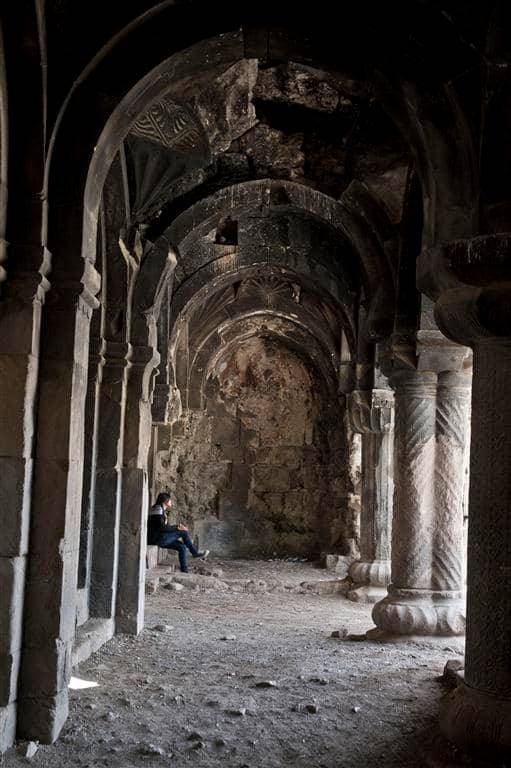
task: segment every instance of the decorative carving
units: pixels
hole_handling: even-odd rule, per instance
[[[463,518],[464,476],[465,458],[468,447],[469,411],[470,407],[471,379],[470,374],[442,373],[439,377],[437,395],[436,420],[435,495],[435,519],[432,567],[432,585],[434,589],[453,590],[463,590]]]
[[[392,545],[392,582],[387,597],[374,606],[373,619],[379,629],[389,634],[406,635],[462,635],[465,629],[464,602],[462,595],[462,514],[464,455],[468,423],[468,401],[470,378],[466,375],[447,372],[439,375],[437,396],[437,375],[430,371],[400,371],[393,374],[392,381],[396,391],[396,485]]]
[[[240,295],[257,293],[260,296],[263,302],[269,306],[272,306],[274,302],[280,296],[287,295],[291,292],[292,297],[294,294],[293,284],[279,276],[270,272],[262,275],[244,280],[240,288]]]
[[[398,589],[390,586],[388,596],[373,607],[372,618],[379,629],[390,635],[459,636],[465,634],[464,602],[458,592],[436,592],[432,590],[420,589]]]
[[[131,135],[162,145],[167,148],[186,153],[196,151],[204,151],[207,144],[199,123],[193,114],[184,107],[167,99],[162,99],[151,106],[144,115],[135,122],[131,129]]]
[[[390,432],[393,427],[394,393],[390,390],[374,389],[369,391],[356,390],[348,395],[350,422],[353,430],[361,434],[367,433]]]
[[[360,523],[361,531],[361,559],[351,566],[350,574],[355,586],[348,594],[348,598],[354,601],[374,602],[385,597],[384,589],[390,582],[390,545],[393,487],[393,469],[392,465],[393,441],[393,416],[394,394],[387,390],[373,390],[369,391],[355,391],[349,397],[349,411],[353,429],[362,435],[362,498]]]

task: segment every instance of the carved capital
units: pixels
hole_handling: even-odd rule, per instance
[[[132,348],[130,344],[125,342],[117,342],[108,340],[104,340],[103,355],[106,365],[115,366],[126,367],[131,359],[132,352]]]
[[[455,342],[469,346],[491,339],[503,340],[511,338],[511,234],[503,233],[456,241],[425,251],[420,255],[418,270],[418,286],[436,299],[435,316],[438,324],[443,333]]]
[[[348,397],[350,423],[354,431],[361,434],[368,433],[383,433],[390,432],[393,426],[394,395],[391,390],[375,389],[367,391],[355,390]]]
[[[133,346],[130,359],[129,382],[129,388],[133,395],[146,402],[152,399],[153,387],[158,365],[160,360],[160,356],[158,352],[154,347],[138,346]]]
[[[431,398],[436,399],[437,383],[437,374],[431,371],[420,371],[408,369],[395,369],[391,374],[389,378],[392,386],[397,397],[403,398],[404,397],[419,398],[423,400]]]

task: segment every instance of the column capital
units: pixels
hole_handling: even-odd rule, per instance
[[[160,360],[160,355],[156,348],[152,346],[131,346],[131,356],[130,361],[133,368],[145,368],[147,365],[152,363],[153,368],[157,366]]]
[[[498,343],[511,338],[511,233],[501,233],[454,241],[423,251],[418,261],[418,287],[436,300],[435,317],[442,332],[457,343],[470,346],[493,339]]]
[[[52,279],[52,288],[48,295],[48,307],[67,310],[75,307],[78,299],[84,312],[90,316],[94,310],[99,308],[100,303],[96,296],[100,290],[101,282],[101,276],[91,261],[87,259],[81,261],[80,268],[72,269],[66,272],[57,272]]]
[[[393,390],[380,389],[356,390],[348,395],[348,408],[350,423],[354,431],[360,434],[369,433],[384,433],[392,431],[393,421],[394,395]]]
[[[110,365],[127,366],[131,359],[132,349],[131,345],[129,343],[112,341],[105,339],[103,347],[103,356],[105,360],[105,364]]]
[[[441,390],[445,389],[454,391],[457,395],[470,397],[472,384],[472,369],[466,369],[462,371],[454,371],[446,370],[439,373],[438,378],[438,389]]]
[[[390,373],[389,380],[397,396],[406,396],[426,398],[435,398],[437,387],[437,373],[430,370],[423,370],[400,368],[396,368]]]

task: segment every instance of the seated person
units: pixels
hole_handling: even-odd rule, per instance
[[[184,573],[188,573],[187,560],[187,548],[193,557],[205,559],[209,554],[209,550],[198,551],[191,540],[186,526],[180,523],[173,525],[169,525],[169,513],[172,505],[170,494],[161,491],[149,513],[147,535],[147,544],[177,550],[179,558],[180,570]]]

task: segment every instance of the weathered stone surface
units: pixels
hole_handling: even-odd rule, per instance
[[[204,382],[206,411],[185,413],[173,433],[171,451],[157,451],[155,467],[158,487],[168,487],[176,496],[175,516],[188,525],[201,544],[217,554],[246,554],[278,552],[308,554],[319,550],[319,542],[331,540],[337,547],[345,534],[346,478],[343,466],[344,445],[342,433],[337,432],[336,413],[320,395],[321,387],[313,371],[283,345],[257,337],[238,343],[233,328],[234,352],[228,351],[215,362],[215,367]],[[272,291],[279,297],[281,288],[278,281],[260,277],[250,283],[250,291]],[[249,289],[241,287],[237,300]]]
[[[11,747],[14,742],[16,731],[16,717],[17,711],[16,704],[13,702],[5,706],[0,706],[0,753],[4,752]]]
[[[341,579],[347,577],[350,566],[353,562],[353,558],[348,556],[329,554],[324,555],[323,563],[326,570],[332,571],[339,575]]]
[[[446,662],[442,676],[442,680],[444,684],[451,688],[455,688],[459,684],[461,679],[458,673],[462,671],[464,667],[464,662],[459,659],[451,659]]]
[[[465,448],[468,420],[468,403],[470,379],[465,376],[462,382],[454,376],[454,388],[437,396],[437,374],[433,372],[403,372],[394,374],[393,381],[396,392],[396,488],[392,548],[392,583],[387,596],[373,607],[373,619],[379,628],[390,634],[419,635],[463,635],[465,630],[464,602],[462,592],[462,494]],[[453,506],[446,504],[446,492]],[[451,447],[445,451],[446,438]],[[443,387],[447,386],[448,380],[443,378]],[[444,524],[435,523],[440,518]]]
[[[348,594],[349,599],[359,602],[375,602],[383,598],[390,579],[391,531],[394,484],[393,479],[393,415],[394,399],[392,391],[382,390],[372,390],[368,392],[356,391],[350,395],[350,412],[353,429],[361,434],[362,450],[362,479],[360,557],[350,568],[350,576],[354,583],[354,587]]]

